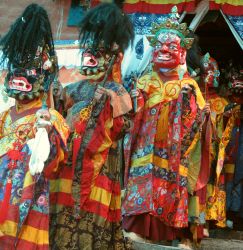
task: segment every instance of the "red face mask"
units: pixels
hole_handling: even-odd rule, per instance
[[[218,87],[219,76],[220,74],[216,60],[211,57],[206,57],[207,55],[207,53],[204,57],[203,65],[202,66],[204,70],[203,70],[204,72],[202,74],[202,81],[205,85],[206,83],[208,87]]]
[[[158,40],[156,46],[155,44],[155,49],[153,53],[153,61],[156,69],[164,68],[167,69],[171,69],[176,68],[179,64],[183,64],[184,63],[183,58],[183,49],[180,44],[180,38],[174,34],[167,33],[163,33],[158,36]]]

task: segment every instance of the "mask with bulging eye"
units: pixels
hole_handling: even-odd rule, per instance
[[[33,68],[31,69],[17,68],[10,71],[5,79],[4,88],[5,86],[5,91],[9,97],[16,98],[14,99],[21,100],[31,100],[39,97],[41,93],[45,90],[43,85],[44,81],[44,75],[38,72],[37,71],[37,70]]]
[[[50,56],[48,47],[46,44],[45,48],[39,46],[37,50],[35,58],[32,60],[27,60],[16,63],[16,66],[12,66],[9,71],[6,78],[4,83],[5,91],[9,97],[15,98],[17,100],[32,100],[39,97],[44,91],[48,91],[49,87],[53,80],[56,74],[57,68],[57,57],[54,55]]]
[[[97,48],[95,48],[89,43],[90,44],[86,45],[84,50],[82,54],[81,70],[80,71],[81,74],[87,76],[93,76],[101,74],[106,72],[108,68],[113,54],[116,54],[118,51],[118,47],[116,44],[108,51],[101,45],[97,46]]]
[[[109,54],[104,53],[104,51],[103,50],[93,51],[89,49],[88,49],[84,51],[82,56],[81,73],[83,75],[89,76],[92,75],[97,75],[102,72],[104,72],[107,70],[111,57]]]
[[[242,69],[235,67],[234,69],[234,67],[230,70],[229,75],[229,81],[228,85],[229,89],[229,97],[231,101],[239,104],[243,104],[243,69]]]
[[[160,69],[173,69],[177,67],[179,65],[184,63],[184,53],[182,53],[186,50],[180,46],[181,39],[176,35],[172,33],[161,33],[158,37],[156,43],[154,47],[153,58],[153,62],[155,66],[155,68]]]
[[[217,88],[219,85],[219,80],[220,72],[218,66],[218,65],[215,59],[211,57],[209,53],[207,53],[202,57],[201,62],[203,71],[201,77],[202,84],[206,84],[208,88],[212,87]]]

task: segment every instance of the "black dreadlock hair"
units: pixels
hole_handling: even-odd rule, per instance
[[[118,6],[121,10],[123,9],[123,5],[125,1],[126,0],[113,0],[112,2]]]
[[[132,43],[134,36],[133,26],[128,16],[122,12],[122,5],[123,1],[114,0],[113,3],[104,3],[99,5],[88,11],[82,20],[80,24],[80,31],[79,35],[80,43],[81,47],[92,39],[91,47],[95,48],[103,41],[105,51],[109,51],[115,43],[119,46],[119,50],[123,52],[128,46],[130,42]]]
[[[54,46],[51,28],[47,12],[44,8],[37,4],[29,4],[26,8],[22,14],[12,25],[8,33],[1,39],[0,44],[2,48],[3,53],[3,57],[1,63],[4,63],[7,58],[8,60],[8,68],[12,65],[16,67],[22,67],[28,62],[33,60],[36,54],[38,46],[48,45],[49,49],[49,54],[54,56]]]

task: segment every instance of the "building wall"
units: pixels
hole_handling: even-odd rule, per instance
[[[71,4],[71,0],[12,0],[0,0],[0,34],[1,36],[8,31],[11,25],[14,21],[23,11],[28,4],[33,3],[37,3],[43,6],[47,10],[51,23],[54,40],[74,40],[78,39],[78,31],[77,27],[67,27],[67,20],[69,9]]]

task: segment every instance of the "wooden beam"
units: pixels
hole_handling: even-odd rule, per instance
[[[189,27],[192,31],[195,31],[205,16],[209,10],[209,0],[204,0],[200,2],[197,7],[195,11],[196,13],[196,14],[191,23]]]

